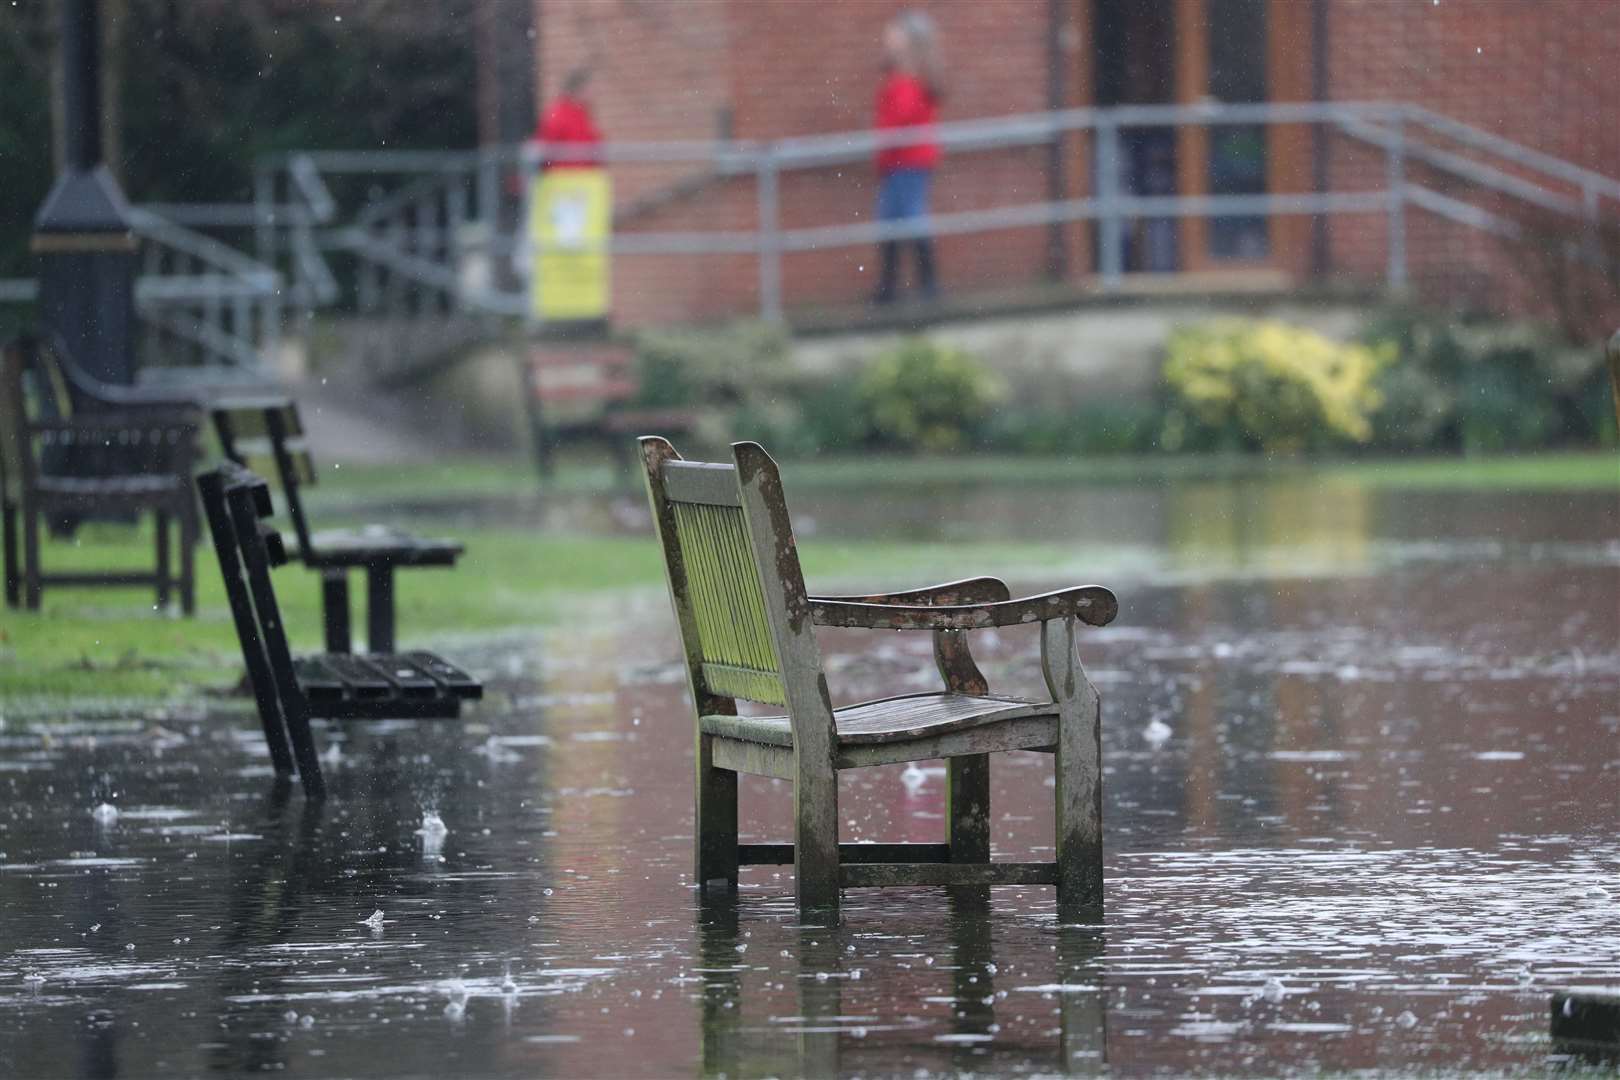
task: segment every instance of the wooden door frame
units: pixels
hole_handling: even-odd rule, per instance
[[[1282,215],[1268,218],[1269,256],[1256,260],[1216,258],[1208,254],[1208,218],[1187,216],[1180,222],[1180,261],[1183,274],[1221,270],[1281,270],[1295,278],[1308,272],[1310,222],[1307,215]],[[1267,102],[1301,102],[1310,100],[1312,51],[1310,5],[1294,0],[1266,0]],[[1175,0],[1175,83],[1177,104],[1197,105],[1206,99],[1209,76],[1208,0]],[[1311,133],[1308,125],[1267,125],[1266,188],[1269,194],[1309,192]],[[1185,196],[1208,195],[1209,128],[1201,125],[1180,125],[1177,138],[1178,191]]]

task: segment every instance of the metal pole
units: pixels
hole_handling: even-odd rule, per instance
[[[259,261],[267,265],[274,266],[276,257],[275,243],[276,239],[274,215],[276,182],[274,172],[262,160],[255,165],[254,182],[254,211],[255,223],[254,230],[256,254]]]
[[[102,163],[102,136],[100,118],[100,37],[98,3],[94,0],[63,0],[60,43],[63,78],[62,84],[64,156],[64,171],[91,170]]]
[[[782,256],[780,244],[779,165],[774,149],[767,146],[756,161],[758,216],[760,315],[766,321],[779,322],[783,319],[782,277]]]
[[[1124,221],[1118,210],[1120,149],[1118,125],[1111,120],[1102,120],[1096,127],[1096,167],[1099,208],[1098,230],[1099,236],[1099,267],[1104,288],[1111,291],[1118,288],[1121,283],[1124,267]]]
[[[1405,215],[1405,147],[1404,118],[1400,110],[1395,110],[1390,127],[1391,134],[1386,153],[1386,165],[1388,196],[1388,252],[1387,285],[1390,290],[1404,290],[1408,282]]]

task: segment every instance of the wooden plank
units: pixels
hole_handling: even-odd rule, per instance
[[[321,661],[321,656],[300,658],[293,663],[298,683],[304,694],[312,703],[331,703],[346,699],[345,681],[337,674],[327,669]]]
[[[34,578],[42,585],[95,585],[118,586],[156,585],[159,579],[156,573],[122,572],[95,573],[91,572],[59,572],[55,573],[41,573]]]
[[[840,868],[841,884],[846,888],[939,885],[951,886],[974,885],[1048,885],[1057,882],[1057,866],[1050,863],[926,864],[879,863],[875,864],[846,864]]]
[[[816,912],[836,923],[839,903],[838,838],[838,783],[834,759],[838,737],[793,532],[777,464],[758,444],[743,442],[732,445],[738,492],[747,525],[747,533],[772,629],[794,735],[795,881],[801,920]]]
[[[483,685],[469,674],[435,654],[423,651],[410,651],[399,655],[414,664],[417,668],[440,682],[452,696],[462,699],[473,700],[481,699],[483,695]]]
[[[443,691],[443,684],[419,667],[410,658],[393,654],[372,654],[356,658],[393,684],[402,697],[417,699],[439,697]]]
[[[842,864],[893,863],[944,863],[950,860],[950,845],[933,843],[845,843],[839,845],[840,860]],[[793,845],[778,843],[738,844],[738,861],[740,865],[790,865],[793,861]]]
[[[1054,714],[1013,719],[982,727],[957,730],[909,741],[868,744],[840,745],[835,756],[835,765],[840,770],[906,762],[1017,750],[1049,751],[1057,739],[1058,721]]]
[[[374,670],[361,659],[351,654],[325,654],[320,657],[320,664],[329,672],[337,676],[343,682],[347,695],[357,700],[378,700],[395,696],[392,682]]]
[[[714,767],[752,774],[791,780],[795,778],[793,750],[786,748],[736,741],[715,736],[711,748]]]
[[[666,460],[660,471],[664,492],[670,501],[732,507],[741,507],[735,468],[724,464]]]

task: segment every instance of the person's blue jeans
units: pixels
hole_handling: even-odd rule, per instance
[[[932,170],[917,168],[903,168],[888,172],[881,177],[877,199],[876,215],[879,222],[905,221],[926,218],[928,214],[928,199]],[[899,268],[899,241],[884,241],[880,247],[881,267],[879,284],[873,298],[876,303],[887,303],[894,299]],[[931,240],[924,235],[912,241],[916,256],[920,289],[925,297],[932,298],[936,292]]]
[[[877,217],[879,221],[890,221],[905,220],[927,216],[931,170],[918,168],[901,168],[884,174],[881,179],[877,199]]]

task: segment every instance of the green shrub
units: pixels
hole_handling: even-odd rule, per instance
[[[1031,454],[1099,454],[1145,452],[1155,449],[1165,419],[1161,404],[1151,401],[1109,400],[1063,408],[1024,406],[998,409],[985,426],[981,444],[988,449]]]
[[[976,436],[1003,392],[1000,380],[970,353],[914,337],[878,356],[857,380],[854,391],[870,444],[890,448],[939,452],[958,449]]]
[[[706,407],[735,406],[773,395],[788,376],[789,339],[783,326],[766,322],[743,321],[712,329],[646,331],[637,336],[635,344],[640,387],[636,404],[651,407],[691,406]]]
[[[1367,442],[1372,436],[1372,415],[1381,400],[1373,381],[1384,359],[1376,349],[1362,344],[1340,344],[1309,330],[1273,321],[1226,319],[1174,331],[1169,342],[1164,377],[1171,403],[1161,440],[1166,449],[1240,448],[1290,452],[1339,444]]]
[[[1601,407],[1604,378],[1601,344],[1573,345],[1551,328],[1528,322],[1458,318],[1398,308],[1380,315],[1364,332],[1363,340],[1390,353],[1392,360],[1379,375],[1378,389],[1385,403],[1375,418],[1373,443],[1386,448],[1494,452],[1603,441],[1612,429],[1612,415]]]

